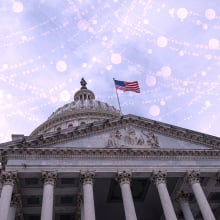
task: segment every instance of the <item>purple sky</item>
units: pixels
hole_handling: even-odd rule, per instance
[[[134,114],[159,121],[210,134],[219,136],[220,125],[219,121],[220,97],[220,9],[218,0],[188,0],[182,1],[170,0],[24,0],[0,0],[0,46],[1,50],[0,71],[0,142],[9,141],[12,133],[29,135],[33,129],[44,121],[60,106],[72,101],[74,92],[81,87],[79,83],[82,76],[88,81],[87,87],[95,92],[97,99],[118,107],[113,81],[113,77],[119,80],[130,81],[138,80],[141,88],[141,94],[119,92],[123,114]]]

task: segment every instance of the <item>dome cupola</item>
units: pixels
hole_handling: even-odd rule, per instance
[[[36,135],[51,132],[57,131],[74,127],[84,124],[89,123],[96,121],[118,117],[121,115],[120,111],[116,109],[112,106],[106,103],[99,101],[95,99],[95,94],[90,90],[86,88],[87,82],[82,78],[80,82],[81,86],[80,90],[77,91],[74,96],[74,101],[71,102],[59,108],[54,112],[51,115],[47,120],[33,131],[30,135]]]
[[[90,90],[88,90],[86,86],[87,84],[87,83],[84,79],[83,77],[80,82],[81,86],[81,89],[75,93],[74,97],[74,101],[83,100],[83,101],[87,100],[91,100],[95,99],[95,97],[94,93]]]

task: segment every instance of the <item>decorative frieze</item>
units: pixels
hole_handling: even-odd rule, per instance
[[[49,184],[54,185],[56,181],[57,175],[57,173],[56,172],[48,171],[42,171],[42,180],[44,183],[45,184]]]
[[[93,184],[95,175],[95,172],[93,171],[81,171],[80,176],[80,180],[82,184]]]
[[[18,180],[17,176],[17,172],[12,172],[2,171],[1,176],[1,182],[5,185],[15,185]]]
[[[166,171],[162,171],[161,170],[157,171],[154,171],[152,177],[152,182],[157,185],[161,183],[166,183],[167,172]]]
[[[214,150],[200,149],[202,150],[194,149],[164,149],[159,148],[157,149],[151,148],[153,149],[149,149],[141,148],[143,149],[121,148],[117,149],[105,148],[87,148],[83,149],[71,148],[25,148],[21,149],[17,149],[8,149],[0,151],[8,159],[37,159],[60,158],[58,159],[67,158],[102,158],[129,159],[133,158],[140,159],[145,159],[149,158],[158,159],[158,158],[163,159],[169,159],[188,160],[201,159],[199,160],[206,159],[204,160],[211,159],[220,159],[220,150]]]

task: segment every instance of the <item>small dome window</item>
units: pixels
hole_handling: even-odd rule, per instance
[[[71,122],[69,125],[68,123],[68,128],[72,128],[73,126],[73,124]]]

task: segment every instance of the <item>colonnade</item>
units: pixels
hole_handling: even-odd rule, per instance
[[[16,200],[13,194],[13,190],[18,178],[16,172],[7,172],[3,171],[1,175],[2,187],[0,202],[0,220],[15,220],[16,206]],[[80,220],[95,220],[95,209],[94,202],[93,185],[96,172],[86,171],[80,173],[80,179],[82,186],[82,194],[78,197],[78,201],[80,204]],[[54,188],[58,173],[49,171],[42,171],[42,179],[44,184],[43,189],[43,196],[41,214],[41,220],[53,220],[53,208]],[[164,214],[166,220],[177,220],[177,218],[166,184],[167,173],[159,170],[152,173],[152,182],[156,185],[159,195]],[[204,220],[214,220],[215,218],[200,183],[200,172],[193,170],[186,173],[187,180],[191,186],[192,190],[201,212]],[[121,171],[116,174],[116,179],[119,183],[121,190],[125,216],[125,220],[137,220],[137,217],[131,191],[130,182],[131,184],[131,172],[125,171]],[[177,198],[183,213],[185,220],[194,220],[194,218],[188,200],[188,193],[180,192]]]

